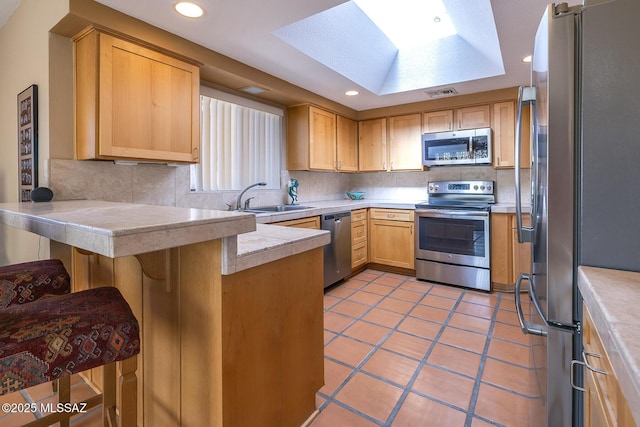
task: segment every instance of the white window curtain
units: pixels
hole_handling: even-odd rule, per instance
[[[282,136],[282,119],[279,115],[201,95],[201,164],[192,166],[191,177],[191,189],[197,191],[239,190],[251,184],[262,181],[268,182],[267,188],[280,188],[280,159]]]

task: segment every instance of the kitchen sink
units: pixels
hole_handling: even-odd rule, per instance
[[[268,206],[252,208],[245,210],[245,212],[258,213],[281,212],[295,211],[300,210],[309,209],[313,208],[309,206],[295,205],[274,205],[272,206]]]

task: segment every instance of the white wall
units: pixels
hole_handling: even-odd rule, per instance
[[[22,0],[15,12],[0,30],[0,100],[0,202],[18,202],[18,172],[17,111],[16,100],[17,94],[33,84],[37,84],[39,93],[38,103],[39,121],[39,185],[48,185],[48,172],[45,168],[50,151],[49,128],[49,31],[68,11],[68,0]],[[48,241],[39,238],[31,233],[23,232],[4,226],[0,226],[0,265],[48,257]]]

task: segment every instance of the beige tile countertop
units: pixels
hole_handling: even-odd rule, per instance
[[[0,223],[37,234],[65,244],[113,258],[149,252],[216,239],[223,239],[223,274],[230,274],[325,245],[330,242],[330,234],[326,231],[302,229],[257,224],[254,214],[246,213],[133,204],[99,201],[76,200],[38,203],[0,203]]]
[[[110,202],[82,200],[34,203],[0,203],[0,223],[37,234],[56,241],[113,258],[153,251],[194,243],[222,238],[256,230],[255,220],[252,215],[243,213]]]
[[[515,203],[495,203],[491,208],[491,213],[516,213]],[[522,204],[522,213],[530,213],[530,205]]]
[[[636,421],[640,426],[640,309],[640,273],[581,266],[579,269],[578,286],[588,310],[602,339],[604,347],[607,352],[621,388]]]
[[[361,200],[356,200],[341,199],[335,200],[318,201],[299,203],[301,205],[310,207],[306,209],[285,212],[267,213],[261,213],[256,215],[256,221],[259,223],[269,223],[297,219],[307,217],[346,211],[368,208],[384,208],[407,209],[415,209],[415,204],[425,201],[423,200],[369,200],[365,199]]]
[[[257,231],[230,237],[223,240],[223,274],[230,274],[270,262],[322,246],[330,243],[331,239],[330,232],[327,231],[262,224],[257,224]]]

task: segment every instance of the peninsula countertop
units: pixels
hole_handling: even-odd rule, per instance
[[[37,234],[62,243],[113,258],[149,252],[187,244],[222,238],[256,230],[255,218],[251,215],[243,213],[110,202],[85,200],[73,200],[36,203],[0,203],[0,223]]]
[[[37,234],[52,240],[112,258],[134,255],[211,240],[222,239],[224,256],[223,265],[224,274],[229,274],[325,245],[331,241],[328,231],[295,229],[257,224],[255,215],[246,213],[121,203],[100,201],[75,200],[37,203],[0,203],[0,223]]]
[[[637,307],[640,303],[640,273],[582,266],[579,268],[578,285],[586,306],[602,339],[604,347],[609,357],[622,391],[637,423],[640,423],[640,328],[640,312]]]

